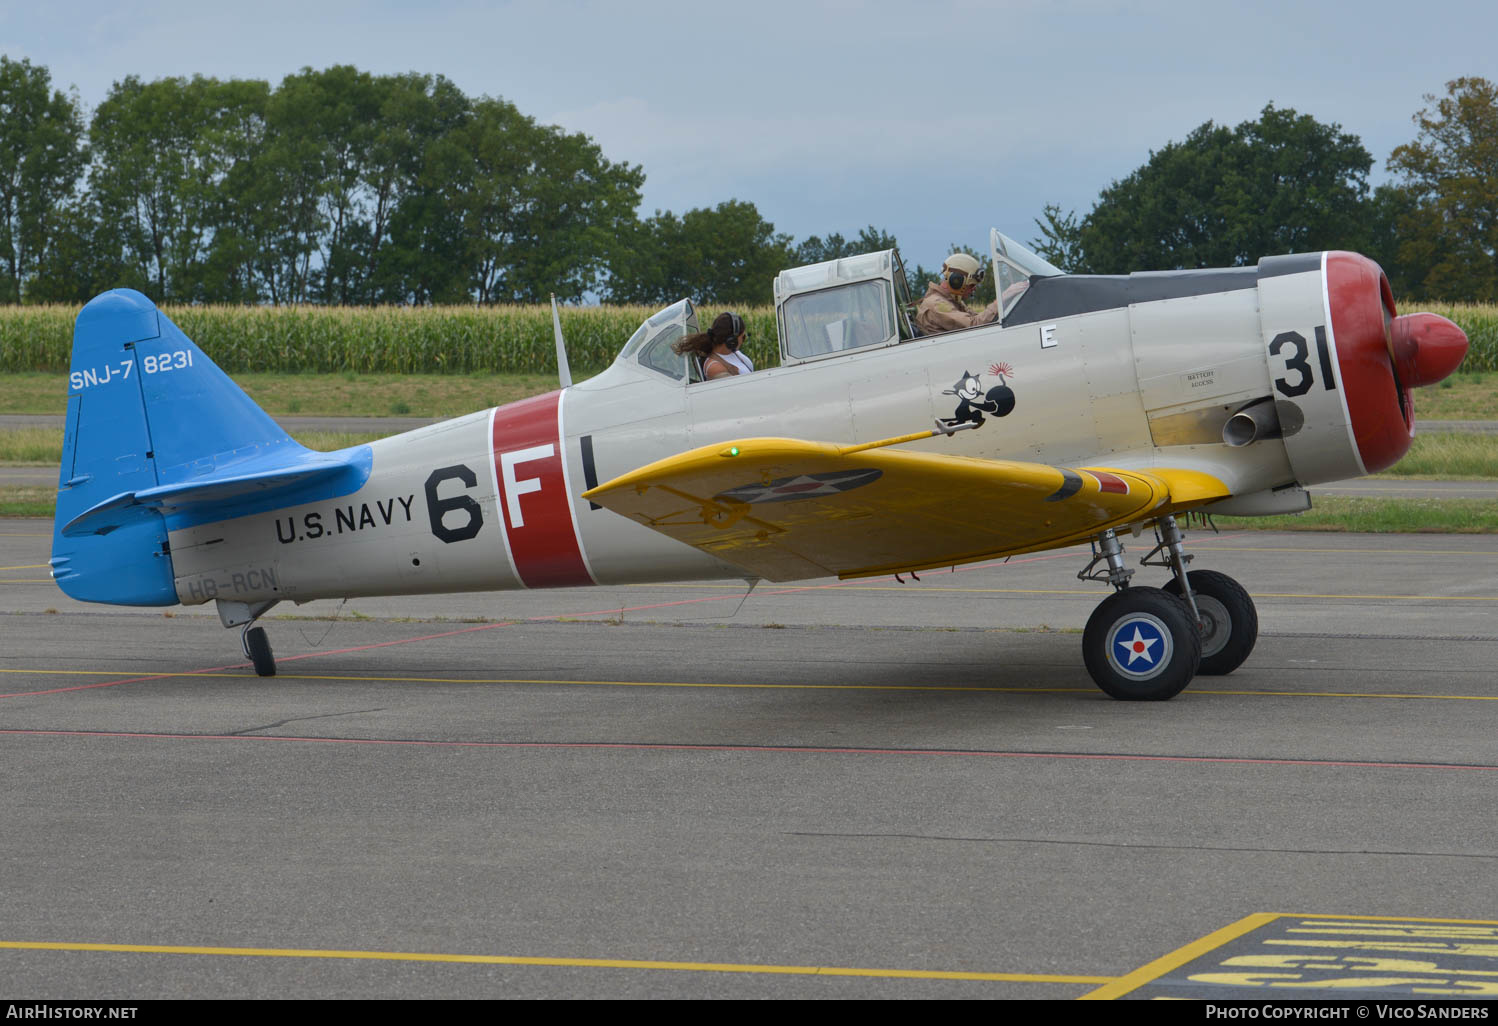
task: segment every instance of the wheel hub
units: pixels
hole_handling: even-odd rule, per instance
[[[1202,652],[1204,658],[1214,655],[1225,647],[1231,635],[1231,618],[1225,606],[1218,599],[1196,592],[1195,597],[1201,620]]]
[[[1143,681],[1151,679],[1163,672],[1170,662],[1174,649],[1171,632],[1167,625],[1151,614],[1136,612],[1120,618],[1108,631],[1106,642],[1107,659],[1117,672],[1130,679]]]

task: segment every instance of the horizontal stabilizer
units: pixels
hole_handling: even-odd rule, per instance
[[[274,499],[278,502],[296,502],[296,491],[337,485],[340,477],[350,478],[356,489],[370,471],[371,454],[367,445],[327,455],[303,450],[297,462],[255,470],[238,465],[234,473],[117,494],[87,509],[62,527],[61,534],[68,538],[106,534],[140,518],[145,510],[164,514],[186,513],[199,522],[244,515],[246,498]]]

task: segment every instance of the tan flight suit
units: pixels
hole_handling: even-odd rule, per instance
[[[937,282],[930,282],[925,296],[919,302],[915,319],[916,327],[926,336],[990,323],[998,319],[998,306],[996,300],[979,313],[970,312],[956,295],[946,290]]]

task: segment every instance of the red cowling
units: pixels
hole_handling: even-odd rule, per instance
[[[1408,450],[1414,433],[1414,412],[1402,371],[1396,376],[1391,329],[1396,313],[1390,286],[1377,263],[1352,252],[1334,251],[1326,253],[1326,285],[1338,366],[1354,437],[1366,472],[1375,473],[1395,464]]]
[[[1436,314],[1423,312],[1398,316],[1393,321],[1390,349],[1401,384],[1408,388],[1425,386],[1441,381],[1456,369],[1468,352],[1468,340],[1461,328],[1448,319]]]

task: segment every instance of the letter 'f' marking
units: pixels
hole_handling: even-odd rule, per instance
[[[516,464],[550,458],[554,455],[555,447],[549,443],[543,445],[500,454],[501,470],[508,511],[512,527],[519,528],[525,526],[519,500],[521,495],[541,491],[542,483],[539,477],[516,479]]]

